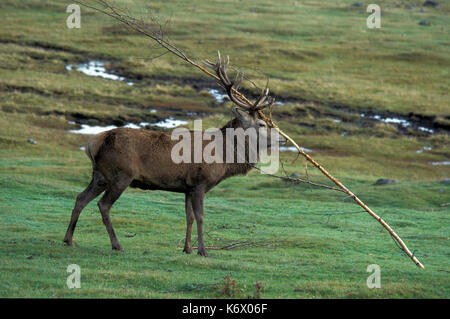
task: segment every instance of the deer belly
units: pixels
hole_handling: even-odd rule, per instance
[[[144,178],[140,179],[134,179],[130,185],[130,187],[143,189],[144,190],[162,190],[178,192],[186,192],[189,188],[184,179],[179,179],[167,178],[161,177],[163,178],[152,179],[148,179]]]
[[[147,183],[136,179],[131,182],[130,187],[135,188],[137,188],[145,190],[154,190],[159,189],[157,185],[151,183]]]

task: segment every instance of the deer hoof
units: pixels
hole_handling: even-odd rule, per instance
[[[67,246],[73,246],[73,244],[72,240],[64,239],[64,244]]]
[[[198,253],[198,255],[200,255],[204,257],[208,257],[208,253],[207,255],[206,250],[199,250]]]
[[[192,248],[190,247],[184,247],[183,252],[185,252],[187,254],[192,254]]]
[[[113,246],[112,249],[115,250],[124,252],[124,249],[119,245],[117,246]]]

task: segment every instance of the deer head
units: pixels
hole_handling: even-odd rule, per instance
[[[254,128],[258,131],[260,138],[267,140],[267,146],[270,147],[272,142],[271,136],[271,130],[275,130],[261,117],[261,111],[266,108],[271,108],[276,99],[270,96],[269,97],[268,80],[266,86],[262,91],[259,97],[253,102],[242,94],[238,90],[243,79],[243,74],[238,72],[234,81],[230,80],[227,74],[227,69],[229,65],[229,56],[224,59],[221,58],[220,52],[218,52],[218,57],[216,63],[212,63],[208,61],[203,61],[207,66],[214,70],[217,76],[218,83],[226,92],[231,101],[237,106],[232,108],[232,110],[239,127],[242,127],[243,129]],[[286,140],[283,136],[278,135],[277,143],[282,144],[286,142]]]

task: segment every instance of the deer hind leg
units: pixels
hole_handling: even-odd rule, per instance
[[[102,220],[105,226],[111,241],[113,251],[114,250],[123,250],[119,243],[114,231],[110,218],[110,210],[115,201],[117,200],[129,185],[133,179],[130,178],[122,178],[117,182],[109,184],[103,196],[98,203],[98,206],[102,216]]]
[[[81,193],[77,196],[75,206],[72,212],[71,219],[65,236],[64,241],[67,245],[72,246],[73,244],[72,240],[74,231],[80,214],[81,212],[87,205],[90,202],[103,192],[106,188],[106,183],[102,175],[98,172],[94,171],[92,179],[90,183],[86,189]]]
[[[183,251],[184,252],[188,254],[192,254],[191,235],[193,222],[195,218],[194,215],[192,204],[192,195],[188,193],[187,192],[185,199],[186,222],[187,223],[186,236],[185,245]]]
[[[203,234],[203,225],[204,213],[203,208],[204,192],[194,192],[192,195],[192,205],[197,225],[198,239],[198,254],[202,256],[207,257],[207,253],[204,245]]]

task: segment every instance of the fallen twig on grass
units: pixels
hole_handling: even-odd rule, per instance
[[[249,247],[274,247],[281,243],[291,243],[294,241],[288,240],[258,240],[250,239],[237,241],[229,242],[220,237],[215,237],[211,236],[208,232],[205,232],[206,235],[217,241],[221,241],[223,245],[214,245],[206,246],[205,248],[213,250],[230,250],[238,248]],[[182,249],[181,244],[184,239],[185,238],[181,238],[178,242],[177,247],[178,249]],[[194,245],[192,248],[197,249],[198,247]]]

